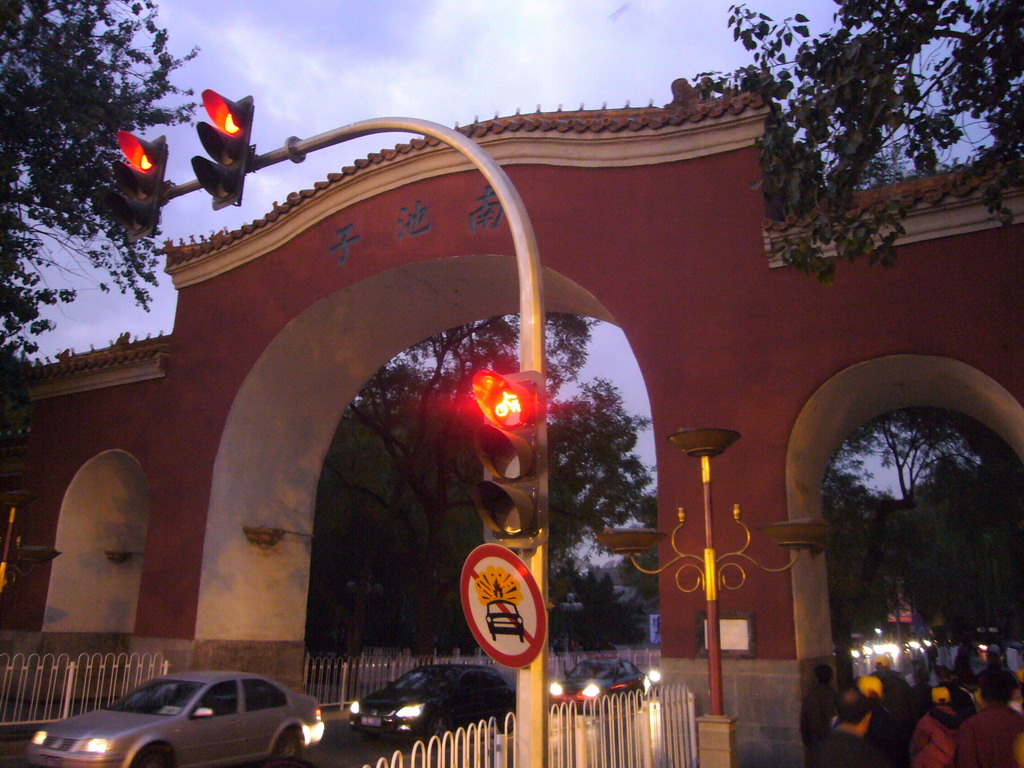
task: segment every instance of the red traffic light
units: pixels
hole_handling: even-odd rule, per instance
[[[191,161],[200,185],[213,197],[212,205],[215,210],[230,205],[240,205],[243,193],[245,176],[251,169],[255,149],[250,143],[254,112],[254,104],[251,96],[247,96],[237,102],[229,100],[214,91],[207,89],[202,94],[204,105],[213,123],[199,122],[196,127],[199,139],[209,158],[196,156]]]
[[[207,89],[202,92],[204,106],[214,126],[223,133],[230,135],[234,135],[240,132],[249,118],[248,112],[245,108],[225,98],[211,89]]]
[[[156,231],[165,188],[164,178],[168,159],[168,149],[164,136],[147,142],[126,131],[119,131],[117,135],[119,146],[128,162],[114,161],[111,170],[117,189],[108,191],[104,199],[107,208],[115,220],[126,228],[130,243],[152,234]]]
[[[136,170],[142,173],[151,173],[157,164],[158,158],[150,156],[151,146],[147,146],[147,142],[142,141],[129,132],[123,130],[118,132],[117,137],[119,145],[129,164]]]
[[[533,424],[536,419],[536,399],[533,390],[521,383],[514,382],[493,371],[484,369],[474,374],[472,383],[475,401],[489,422],[502,429],[512,429]]]

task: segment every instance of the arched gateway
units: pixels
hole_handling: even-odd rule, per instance
[[[340,414],[368,377],[395,353],[445,327],[517,309],[514,259],[507,230],[487,184],[458,154],[431,141],[416,140],[345,169],[240,231],[168,250],[167,270],[179,291],[174,335],[73,355],[33,371],[34,418],[18,483],[38,494],[21,532],[35,543],[52,543],[68,527],[61,510],[89,511],[75,477],[98,457],[115,456],[149,487],[132,493],[149,507],[141,564],[124,569],[125,605],[135,606],[131,633],[115,620],[58,619],[57,568],[39,570],[5,593],[1,622],[12,645],[121,642],[139,650],[162,649],[179,665],[257,668],[293,681],[299,671],[316,479]],[[744,438],[715,462],[717,503],[741,503],[754,527],[818,511],[823,464],[853,426],[893,406],[936,403],[979,417],[1024,455],[1023,227],[995,227],[976,198],[932,183],[903,190],[919,197],[894,269],[843,266],[831,288],[772,263],[765,247],[775,233],[762,227],[763,203],[750,185],[760,177],[754,143],[765,115],[759,101],[743,96],[709,104],[514,116],[463,128],[502,163],[526,204],[540,245],[548,310],[588,314],[622,327],[647,384],[657,443],[662,529],[670,529],[677,506],[701,508],[697,465],[664,440],[681,427],[715,426],[739,430]],[[753,572],[743,589],[722,595],[722,609],[749,617],[755,642],[746,658],[726,658],[726,710],[739,716],[744,754],[797,755],[796,713],[801,670],[831,653],[823,557],[803,557],[791,576]],[[707,689],[696,629],[704,601],[664,583],[662,649],[668,675]],[[247,541],[244,526],[289,530],[276,546],[264,549]],[[750,550],[761,562],[782,562],[783,554],[761,539]],[[728,552],[734,532],[722,525],[717,546]],[[699,552],[702,534],[693,531],[687,549]],[[76,530],[104,531],[78,521]]]

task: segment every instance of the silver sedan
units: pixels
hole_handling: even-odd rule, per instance
[[[105,708],[52,723],[35,734],[25,752],[25,761],[34,768],[186,768],[251,762],[273,757],[301,757],[306,747],[319,741],[324,728],[315,698],[295,693],[264,676],[235,672],[186,672],[153,679],[122,699]]]

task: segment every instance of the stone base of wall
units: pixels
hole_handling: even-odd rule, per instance
[[[799,714],[802,689],[801,671],[807,664],[794,660],[723,660],[723,689],[725,715],[737,718],[736,729],[740,768],[803,768],[804,752],[799,732]],[[706,659],[676,659],[662,657],[661,668],[664,683],[686,683],[695,695],[698,717],[709,712],[708,664]]]
[[[131,635],[124,633],[93,633],[18,631],[5,630],[0,632],[0,651],[11,654],[65,654],[73,659],[81,654],[106,653],[131,653]]]
[[[303,669],[305,649],[303,641],[247,641],[225,640],[195,640],[193,649],[192,669],[217,669],[255,672],[275,679],[296,691],[301,692],[303,685]]]

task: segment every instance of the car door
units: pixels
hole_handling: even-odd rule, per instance
[[[505,715],[515,707],[515,695],[503,677],[493,670],[485,670],[480,672],[480,710],[479,719],[495,718],[500,726],[503,722]]]
[[[178,768],[228,762],[235,759],[240,749],[239,697],[238,682],[235,678],[215,683],[203,694],[192,708],[180,742],[175,750]]]
[[[242,683],[244,706],[240,724],[242,747],[242,752],[251,759],[266,757],[270,753],[277,730],[288,714],[286,694],[270,682],[259,678],[243,678]]]
[[[472,671],[461,671],[457,678],[449,684],[448,689],[442,700],[446,716],[452,728],[463,725],[472,720],[477,704],[474,697],[473,675]]]

